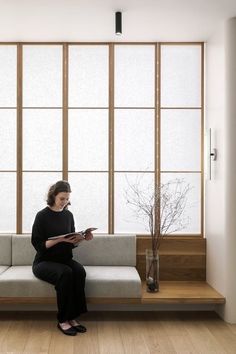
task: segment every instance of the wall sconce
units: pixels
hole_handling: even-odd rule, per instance
[[[207,174],[210,181],[212,178],[212,162],[217,160],[217,150],[216,148],[212,148],[212,136],[211,127],[207,132],[207,137],[206,135],[207,141],[206,157],[207,169]]]
[[[216,161],[217,157],[217,151],[214,147],[210,153],[210,156],[212,161]]]
[[[116,12],[115,15],[115,31],[116,35],[121,35],[122,33],[122,13],[120,12]]]

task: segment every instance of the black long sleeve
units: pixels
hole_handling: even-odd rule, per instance
[[[64,210],[60,212],[56,212],[51,210],[48,206],[37,213],[32,229],[32,234],[31,241],[33,245],[37,252],[34,262],[37,263],[45,260],[49,261],[62,262],[66,261],[72,258],[72,249],[74,248],[73,244],[62,242],[55,245],[47,249],[45,244],[49,237],[56,236],[76,231],[75,230],[73,214],[68,210]]]

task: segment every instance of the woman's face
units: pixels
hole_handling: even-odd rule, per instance
[[[53,206],[56,210],[63,210],[66,205],[68,204],[70,196],[70,193],[68,192],[59,192],[55,197],[55,202]]]

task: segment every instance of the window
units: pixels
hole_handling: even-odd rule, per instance
[[[180,234],[202,235],[203,185],[202,141],[203,137],[203,86],[202,82],[203,62],[203,45],[199,43],[159,44],[160,43],[124,44],[103,43],[89,44],[80,43],[12,44],[0,44],[0,118],[1,122],[0,141],[0,151],[2,158],[0,162],[1,206],[0,232],[30,232],[33,220],[37,211],[45,206],[46,193],[50,185],[61,178],[68,179],[72,187],[71,208],[78,228],[91,226],[91,221],[103,233],[133,232],[139,234],[147,233],[145,225],[136,219],[127,205],[125,195],[127,180],[132,183],[138,176],[144,176],[141,183],[154,185],[154,181],[164,182],[177,177],[183,179],[192,186],[188,201],[189,226]]]
[[[201,215],[202,211],[201,194],[203,186],[201,185],[202,169],[202,124],[203,107],[202,106],[202,84],[201,80],[202,76],[202,45],[161,45],[160,62],[161,64],[160,83],[160,151],[161,181],[166,182],[175,176],[189,183],[191,187],[191,192],[188,196],[188,201],[186,210],[189,218],[189,223],[188,227],[180,232],[186,234],[202,234],[202,224]]]
[[[1,126],[0,133],[0,177],[1,193],[0,216],[1,214],[0,223],[0,228],[1,232],[15,232],[16,228],[16,180],[17,160],[16,151],[17,143],[16,139],[17,121],[17,99],[16,95],[17,81],[17,49],[15,45],[1,45],[0,48],[0,122]]]

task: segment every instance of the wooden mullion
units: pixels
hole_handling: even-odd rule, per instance
[[[23,191],[22,193],[23,185],[22,170],[23,164],[23,160],[22,155],[23,151],[22,146],[23,141],[22,136],[23,136],[22,113],[22,82],[23,70],[22,45],[18,43],[17,48],[17,145],[17,168],[16,187],[17,191],[16,200],[17,207],[16,218],[16,232],[21,235],[22,231],[22,219],[23,197],[22,199]]]
[[[155,46],[155,135],[154,139],[155,143],[155,185],[159,185],[160,183],[160,45],[157,43]]]
[[[201,232],[202,238],[204,235],[204,43],[202,43],[201,46]]]
[[[114,45],[110,43],[109,48],[109,181],[108,194],[109,198],[108,209],[109,207],[108,213],[109,217],[108,228],[109,235],[114,233]]]
[[[160,179],[160,47],[159,43],[155,43],[155,69],[154,67],[155,74],[155,120],[154,139],[155,145],[154,149],[155,155],[154,168],[155,172],[154,177],[155,187],[155,192],[156,194],[156,189],[159,188],[161,180]],[[160,224],[159,223],[160,216],[156,212],[155,217],[155,227]]]
[[[62,173],[63,180],[68,180],[68,44],[63,44],[63,107],[62,111],[63,115],[62,122],[63,120],[62,129],[62,162],[63,160],[62,167],[63,170]]]

